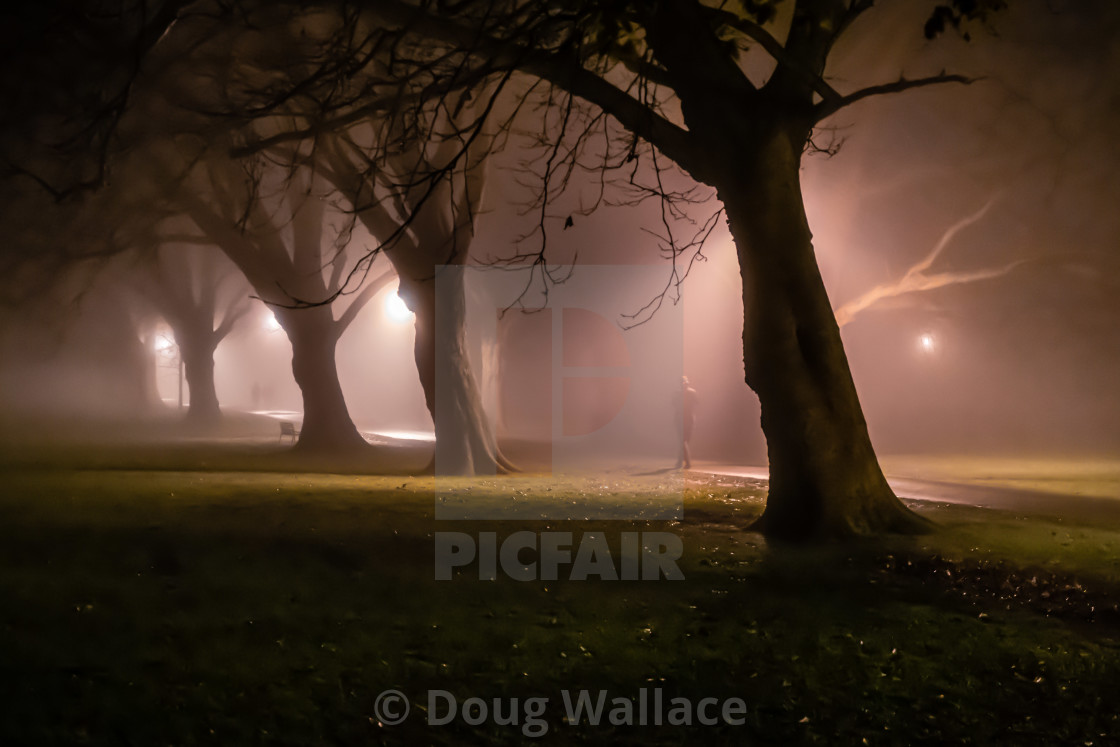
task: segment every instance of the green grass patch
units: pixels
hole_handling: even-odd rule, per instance
[[[490,522],[436,521],[433,478],[190,471],[9,470],[0,490],[0,744],[519,744],[526,740],[518,726],[425,725],[426,691],[447,690],[464,699],[547,697],[545,744],[1115,744],[1120,710],[1117,532],[931,503],[920,508],[942,527],[932,535],[807,547],[772,546],[745,529],[762,508],[763,486],[731,477],[688,485],[683,519],[561,521],[527,518],[521,503],[542,511],[603,502],[639,515],[658,500],[657,477],[516,478],[473,488],[498,508],[518,503],[517,519]],[[604,533],[616,545],[621,532],[668,531],[683,537],[681,582],[480,581],[471,566],[446,583],[433,581],[434,531],[497,531],[500,538],[522,529]],[[655,727],[565,724],[561,693],[583,688],[629,699],[659,687],[666,697],[744,699],[743,726]],[[402,726],[380,725],[373,709],[378,693],[393,687],[409,695],[413,714]],[[452,500],[468,500],[471,484],[451,485]]]

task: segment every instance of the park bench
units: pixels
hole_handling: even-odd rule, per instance
[[[280,436],[279,440],[282,441],[284,437],[288,436],[291,437],[293,444],[299,435],[299,431],[292,422],[284,421],[279,422],[280,428]]]

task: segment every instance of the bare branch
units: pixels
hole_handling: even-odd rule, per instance
[[[938,75],[914,79],[908,79],[901,77],[896,82],[867,87],[833,100],[825,100],[816,105],[813,110],[813,122],[819,122],[851,104],[869,97],[897,93],[919,88],[950,83],[968,85],[982,79],[956,74],[947,74],[943,72]]]
[[[378,12],[389,14],[401,23],[412,23],[414,29],[429,38],[458,45],[478,58],[488,60],[492,70],[507,70],[518,69],[541,78],[601,108],[633,132],[658,146],[665,154],[686,168],[691,160],[690,138],[688,132],[655,113],[650,108],[586,68],[572,52],[544,51],[484,37],[478,30],[461,26],[443,17],[438,17],[398,0],[383,0],[378,6]]]
[[[834,101],[841,98],[840,94],[820,76],[808,70],[787,52],[783,44],[761,25],[747,18],[726,10],[704,7],[705,11],[727,27],[736,31],[759,44],[778,64],[800,77],[807,83],[826,101]]]
[[[932,274],[926,273],[959,232],[981,220],[995,203],[996,198],[992,198],[978,210],[949,227],[942,235],[931,251],[920,261],[911,267],[899,280],[878,285],[856,298],[840,306],[835,313],[838,325],[842,327],[851,322],[856,315],[885,299],[913,293],[931,290],[947,286],[968,283],[1001,277],[1027,261],[1018,260],[999,267],[964,271],[948,271]]]
[[[251,309],[251,304],[247,298],[242,298],[231,303],[226,309],[220,323],[214,332],[214,339],[215,343],[219,342],[225,338],[232,330],[238,321],[246,315]]]
[[[390,270],[386,271],[366,284],[355,296],[349,305],[336,321],[335,325],[336,333],[340,336],[350,325],[364,307],[375,295],[389,284],[393,279],[397,277],[396,273]]]

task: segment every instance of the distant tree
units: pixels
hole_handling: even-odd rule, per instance
[[[74,320],[86,314],[97,320],[101,365],[112,365],[118,384],[108,390],[115,393],[113,408],[122,414],[130,416],[149,416],[163,409],[157,383],[157,369],[158,365],[156,331],[158,320],[150,310],[135,303],[120,292],[120,287],[113,283],[97,292],[82,295],[76,308]],[[73,318],[64,330],[64,334],[72,337]]]
[[[0,371],[5,377],[0,392],[5,408],[34,416],[146,418],[163,409],[157,386],[157,313],[135,300],[115,272],[126,272],[121,262],[110,269],[101,263],[71,266],[48,287],[37,287],[34,296],[22,296],[17,305],[0,304]]]
[[[118,164],[120,182],[57,204],[30,200],[36,207],[12,230],[16,250],[6,253],[10,271],[19,281],[2,284],[11,301],[66,291],[77,296],[94,286],[126,297],[120,301],[139,317],[161,316],[172,328],[191,394],[188,416],[193,421],[211,421],[220,414],[214,380],[213,351],[250,307],[247,286],[239,271],[212,246],[196,246],[198,236],[176,237],[166,231],[180,216],[166,198],[166,191],[151,184],[145,156]]]
[[[435,427],[439,470],[461,474],[490,473],[513,469],[501,452],[483,413],[478,384],[465,349],[462,277],[448,271],[438,283],[452,289],[448,298],[435,298],[440,266],[458,266],[468,262],[485,179],[480,157],[488,150],[489,137],[473,127],[484,120],[474,102],[486,103],[486,94],[462,97],[453,108],[411,96],[407,105],[392,94],[382,100],[380,92],[401,92],[392,64],[392,49],[368,49],[365,45],[384,30],[360,8],[341,4],[316,8],[282,3],[238,6],[245,13],[220,24],[210,17],[194,18],[179,33],[206,40],[167,73],[179,86],[174,105],[188,116],[229,131],[235,157],[268,161],[302,177],[328,180],[356,221],[379,241],[374,254],[385,254],[400,279],[399,294],[415,315],[415,358],[418,374]],[[364,279],[368,261],[346,269],[345,283],[322,288],[284,284],[288,302],[308,310],[355,289],[348,281]],[[303,125],[329,112],[339,112],[345,119],[322,132],[305,132]],[[353,66],[348,54],[368,54],[365,66]],[[464,157],[464,148],[476,155]]]
[[[337,318],[333,309],[341,296],[348,266],[345,250],[351,236],[346,219],[339,222],[331,237],[329,194],[305,168],[291,172],[270,167],[260,159],[244,162],[214,158],[196,163],[172,199],[205,236],[197,240],[217,246],[244,274],[260,299],[269,305],[293,346],[292,371],[303,397],[304,415],[298,449],[332,452],[362,450],[368,445],[356,429],[348,411],[336,368],[336,343],[365,305],[394,278],[388,270],[357,288]]]
[[[238,161],[213,157],[206,145],[226,139],[241,123],[214,111],[198,112],[183,102],[200,89],[215,90],[213,61],[197,51],[204,46],[218,56],[246,52],[222,44],[240,44],[256,34],[247,19],[254,12],[268,18],[273,40],[289,18],[308,12],[289,4],[195,0],[145,0],[129,3],[81,1],[6,12],[12,44],[5,51],[9,64],[0,80],[0,189],[21,195],[34,183],[70,213],[89,217],[96,250],[70,252],[54,233],[33,248],[29,245],[3,251],[4,263],[49,282],[50,269],[76,261],[76,255],[112,255],[147,241],[149,248],[169,242],[216,245],[246,275],[260,298],[270,305],[293,345],[293,372],[304,396],[305,419],[299,445],[303,449],[363,448],[366,444],[352,423],[338,382],[334,356],[337,339],[373,295],[393,278],[387,273],[361,289],[336,320],[329,305],[308,304],[304,299],[335,300],[347,266],[342,248],[323,238],[325,203],[309,193],[311,177],[300,172],[269,182],[262,198],[263,181],[273,172],[261,158]],[[205,351],[227,329],[236,312],[204,331],[210,290],[199,284],[189,300],[171,292],[158,300],[170,322],[193,331],[176,333],[200,380],[192,383],[192,402],[212,412],[217,399],[210,396]],[[153,235],[154,227],[166,231],[175,214],[185,214],[203,233],[172,226],[169,234]],[[229,72],[260,83],[249,67],[238,63]],[[106,204],[114,217],[95,217]],[[150,194],[136,194],[136,184],[145,184]],[[28,263],[34,251],[48,261]],[[3,223],[19,222],[8,213]]]
[[[33,329],[42,324],[66,351],[88,351],[90,378],[117,379],[112,391],[97,397],[94,383],[89,390],[99,412],[147,416],[161,405],[156,382],[155,328],[159,314],[131,294],[129,282],[136,279],[135,268],[121,257],[136,245],[137,226],[150,225],[145,221],[130,221],[124,216],[122,190],[87,192],[81,198],[59,202],[40,188],[20,190],[10,181],[0,180],[0,204],[6,209],[2,221],[6,241],[0,243],[0,303]],[[94,336],[90,334],[93,319],[99,328]],[[67,396],[82,400],[80,394],[68,391]]]
[[[215,247],[177,246],[170,242],[144,251],[136,261],[132,289],[170,325],[182,361],[190,395],[187,417],[194,422],[212,422],[221,415],[214,378],[214,351],[251,308],[247,287],[238,269],[223,258]]]

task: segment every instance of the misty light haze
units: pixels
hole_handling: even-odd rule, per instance
[[[532,698],[536,726],[557,743],[947,744],[1108,743],[1119,738],[1120,590],[1120,4],[1107,0],[652,0],[645,2],[450,0],[75,0],[0,9],[0,532],[0,661],[0,702],[22,718],[0,718],[0,743],[507,743],[527,734],[482,714]],[[648,693],[685,703],[733,703],[736,717],[684,724],[646,723]],[[619,724],[569,723],[547,707],[556,694],[587,690],[613,705]],[[432,692],[449,711],[432,724]]]

